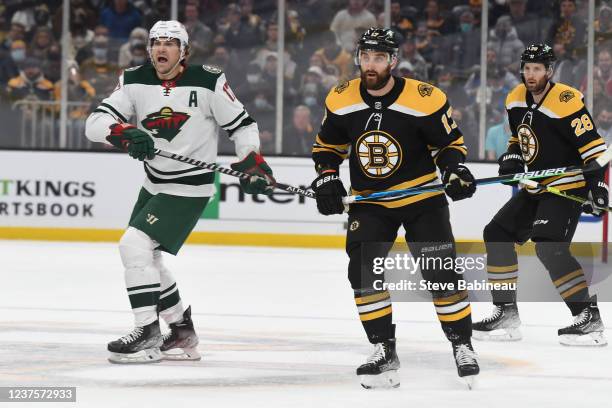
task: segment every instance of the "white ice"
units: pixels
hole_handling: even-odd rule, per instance
[[[401,388],[393,390],[363,390],[353,372],[371,352],[358,320],[346,274],[347,259],[341,250],[322,250],[197,246],[186,246],[177,257],[167,256],[166,262],[176,275],[182,299],[192,305],[203,357],[201,362],[168,362],[137,366],[120,366],[107,363],[106,343],[132,330],[132,317],[124,287],[122,267],[115,244],[0,241],[1,277],[0,308],[0,386],[77,386],[77,403],[56,404],[52,406],[113,407],[349,407],[381,408],[386,407],[547,407],[608,406],[612,392],[612,348],[568,348],[558,345],[556,330],[572,321],[563,303],[520,304],[524,339],[516,343],[474,343],[481,360],[481,372],[477,389],[470,391],[458,380],[449,345],[442,334],[431,303],[395,303],[394,311],[401,364]],[[604,322],[612,327],[612,305],[599,303]],[[473,305],[475,320],[490,312],[490,304]],[[15,407],[36,406],[40,404],[14,403]]]

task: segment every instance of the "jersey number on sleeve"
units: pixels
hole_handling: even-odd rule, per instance
[[[580,118],[575,118],[571,123],[572,128],[574,128],[575,134],[577,137],[580,136],[586,132],[592,130],[594,127],[592,122],[587,114],[583,114]]]
[[[453,120],[451,116],[452,112],[452,107],[449,107],[449,108],[445,114],[443,114],[441,119],[444,126],[448,134],[450,134],[452,130],[457,128],[457,125]]]

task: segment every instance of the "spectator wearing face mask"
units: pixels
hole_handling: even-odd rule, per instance
[[[299,103],[308,107],[313,110],[320,106],[323,106],[327,91],[322,82],[323,78],[323,71],[318,67],[314,66],[309,68],[302,78],[302,83],[298,91],[298,95]]]
[[[488,46],[496,51],[498,64],[511,72],[518,72],[520,65],[520,57],[525,47],[523,43],[519,38],[516,29],[512,24],[512,20],[509,16],[505,15],[498,19],[493,30],[491,30],[489,38]]]
[[[142,43],[146,44],[148,40],[148,31],[142,27],[138,27],[133,29],[130,35],[129,41],[120,46],[118,57],[118,67],[123,68],[129,67],[132,62],[131,48],[134,44],[138,43]]]
[[[4,50],[10,50],[11,46],[13,42],[18,40],[25,41],[25,32],[26,34],[25,28],[23,24],[17,23],[11,23],[9,32],[2,42],[0,48]]]
[[[26,57],[26,46],[25,42],[21,40],[18,40],[13,42],[9,53],[2,53],[0,59],[0,85],[3,89],[9,80],[19,74],[18,64],[22,63]]]
[[[49,80],[44,77],[41,67],[41,61],[33,57],[27,57],[20,65],[19,75],[9,80],[7,86],[7,94],[10,100],[14,101],[27,99],[44,100],[51,100],[53,93],[53,85]]]
[[[129,62],[128,67],[133,67],[143,65],[148,62],[148,55],[145,43],[137,41],[132,44],[130,50],[132,57],[131,61]]]
[[[115,64],[111,63],[109,59],[109,39],[104,36],[98,36],[93,40],[92,47],[92,57],[84,61],[81,65],[81,76],[91,84],[95,90],[97,95],[107,95],[111,93],[117,84],[118,68]]]

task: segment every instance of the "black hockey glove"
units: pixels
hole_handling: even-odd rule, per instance
[[[582,211],[589,214],[599,217],[603,216],[606,212],[605,208],[607,208],[609,204],[609,189],[605,182],[599,180],[597,181],[588,182],[589,186],[588,201],[582,205]]]
[[[510,174],[521,173],[525,171],[525,163],[522,156],[517,153],[512,153],[506,152],[500,156],[498,160],[499,168],[498,174],[501,176]],[[514,185],[518,184],[518,181],[513,181],[511,182],[505,182],[502,184],[510,185]]]
[[[276,182],[273,176],[273,172],[261,154],[254,152],[250,152],[243,160],[232,164],[229,166],[234,170],[253,175],[250,179],[240,179],[240,183],[243,191],[249,194],[262,194],[269,195],[273,193]]]
[[[476,185],[475,180],[468,168],[461,164],[454,164],[456,165],[451,165],[444,170],[442,174],[443,183],[445,186],[445,192],[453,201],[457,201],[472,197],[476,190]]]
[[[317,206],[318,211],[323,215],[342,214],[344,210],[344,205],[342,199],[347,193],[338,174],[338,171],[334,169],[329,169],[322,172],[312,183],[312,188],[315,193]]]
[[[114,146],[125,151],[127,151],[130,156],[141,161],[145,159],[151,159],[155,158],[154,142],[151,136],[147,133],[137,128],[133,125],[124,123],[118,123],[110,126],[111,133],[105,139]]]

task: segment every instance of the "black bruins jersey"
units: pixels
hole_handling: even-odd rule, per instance
[[[439,183],[436,166],[443,169],[450,164],[464,162],[467,152],[461,133],[451,118],[451,108],[444,93],[432,85],[411,79],[395,77],[395,84],[392,90],[382,97],[374,97],[365,90],[359,78],[341,84],[330,91],[326,99],[326,113],[313,147],[313,159],[317,166],[337,168],[345,158],[349,157],[352,194],[368,194],[374,192],[402,189]],[[415,203],[444,206],[448,204],[443,191],[382,200],[360,201],[390,208],[396,208]]]
[[[519,85],[507,96],[506,105],[512,134],[508,146],[508,152],[521,154],[530,171],[569,166],[581,166],[598,157],[606,150],[605,140],[598,134],[591,116],[584,105],[583,96],[578,90],[563,84],[551,82],[551,88],[538,104],[534,103],[532,96],[523,83]],[[585,178],[581,175],[573,176],[558,176],[540,180],[541,184],[552,186],[560,190],[570,190],[585,187]],[[529,193],[541,193],[545,190],[535,188],[526,188]]]

